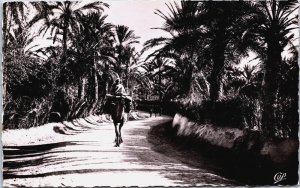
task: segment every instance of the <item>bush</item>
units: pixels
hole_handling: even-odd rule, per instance
[[[196,121],[201,124],[209,123],[213,124],[217,126],[230,127],[237,128],[241,129],[246,128],[260,127],[260,116],[257,110],[259,105],[258,100],[254,100],[244,96],[239,97],[227,98],[216,101],[205,100],[200,103],[202,104],[192,103],[183,104],[180,110],[181,114],[191,119]]]
[[[144,100],[146,101],[134,101],[135,104],[136,102],[136,109],[150,112],[151,111],[154,113],[161,113],[167,115],[174,116],[178,111],[180,107],[181,103],[173,101],[161,101],[163,102],[157,101],[150,101]]]
[[[275,116],[277,124],[278,125],[274,126],[276,137],[286,138],[287,137],[291,136],[297,138],[298,136],[299,123],[298,108],[298,102],[297,100],[290,97],[279,97],[277,101],[277,104],[275,104]]]
[[[50,108],[52,104],[51,100],[47,98],[39,98],[41,99],[25,97],[21,97],[14,100],[9,100],[5,106],[4,110],[3,123],[3,129],[11,129],[28,128],[40,125],[46,123],[48,120],[48,116],[50,112]]]

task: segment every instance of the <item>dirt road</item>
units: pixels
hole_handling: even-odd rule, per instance
[[[4,146],[4,187],[17,187],[21,186],[34,187],[49,186],[53,187],[64,186],[85,186],[89,187],[96,186],[193,186],[216,185],[236,185],[237,182],[232,181],[207,170],[185,163],[186,160],[201,160],[201,156],[185,159],[190,156],[180,152],[161,140],[158,136],[149,134],[150,128],[167,122],[172,120],[168,117],[162,116],[127,122],[122,130],[124,143],[119,147],[114,147],[113,141],[115,136],[113,124],[109,122],[100,122],[96,116],[90,118],[76,120],[62,124],[51,124],[27,130],[15,130],[4,131],[2,138]],[[203,163],[209,163],[209,161],[203,161]]]

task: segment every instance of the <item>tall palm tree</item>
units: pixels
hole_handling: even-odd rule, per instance
[[[171,98],[179,95],[184,96],[189,92],[191,81],[190,83],[191,78],[191,74],[187,74],[189,70],[186,67],[186,62],[180,59],[180,55],[176,54],[172,54],[172,58],[164,56],[158,53],[158,54],[154,56],[150,59],[142,66],[145,71],[152,82],[153,88],[155,92],[159,94],[159,100],[166,99],[167,96]]]
[[[200,12],[197,20],[200,22],[197,24],[207,29],[205,32],[209,43],[208,44],[204,51],[204,55],[206,55],[211,58],[212,68],[208,81],[210,82],[210,98],[213,100],[217,100],[220,95],[219,91],[221,85],[222,73],[224,69],[224,66],[235,60],[247,55],[248,51],[247,44],[241,44],[240,38],[242,37],[250,22],[253,15],[248,9],[251,6],[249,2],[211,2],[204,2],[199,5],[199,10]]]
[[[5,2],[3,5],[3,29],[4,49],[5,52],[7,44],[9,41],[9,37],[12,27],[13,26],[17,26],[21,28],[24,28],[26,16],[25,14],[27,5],[23,2]]]
[[[188,94],[189,92],[193,75],[196,71],[197,52],[203,44],[198,43],[199,39],[203,37],[201,34],[192,32],[195,30],[195,23],[198,13],[199,15],[198,6],[198,2],[187,1],[182,1],[180,5],[176,3],[172,4],[166,4],[169,10],[170,14],[166,14],[159,10],[156,10],[155,14],[156,14],[163,18],[165,22],[161,28],[154,28],[156,29],[160,29],[170,34],[170,37],[160,37],[148,40],[144,44],[143,52],[154,47],[160,47],[147,56],[147,59],[154,58],[159,56],[163,58],[169,58],[173,59],[177,62],[184,62],[183,64],[179,63],[182,71],[177,72],[183,75],[183,79],[187,82],[181,86]]]
[[[7,48],[4,54],[4,62],[5,62],[3,79],[4,83],[4,94],[6,91],[6,85],[10,83],[17,84],[21,84],[23,81],[28,79],[28,75],[30,70],[28,68],[34,61],[34,57],[31,56],[32,53],[31,53],[30,49],[34,47],[29,47],[35,38],[30,35],[29,32],[24,31],[22,28],[19,27],[15,29],[12,29],[12,33],[8,33],[7,37],[8,41],[6,48]],[[22,62],[27,62],[27,65],[26,63]]]
[[[117,25],[115,28],[116,34],[118,45],[124,46],[122,45],[128,45],[136,43],[140,43],[139,42],[137,39],[141,38],[135,35],[133,30],[130,30],[128,26],[122,25]]]
[[[156,90],[158,90],[159,94],[159,101],[162,101],[163,90],[162,81],[162,75],[165,70],[164,71],[164,67],[169,61],[166,59],[164,59],[158,55],[150,62],[155,66],[152,67],[153,71],[151,75],[152,78],[155,78],[157,74],[158,76],[158,83],[154,83],[156,84]]]
[[[136,52],[135,48],[128,45],[122,50],[124,50],[122,55],[125,61],[125,78],[126,88],[129,89],[129,85],[130,77],[131,77],[133,72],[132,71],[132,66],[138,66],[136,65],[139,59],[139,54],[140,53]]]
[[[103,15],[99,12],[94,12],[86,15],[80,16],[79,21],[80,26],[70,35],[71,41],[71,48],[70,53],[72,54],[73,60],[70,69],[74,70],[75,75],[79,78],[79,90],[78,94],[80,95],[82,90],[84,91],[85,86],[82,82],[82,78],[87,76],[90,84],[89,90],[94,104],[91,110],[92,112],[98,102],[99,98],[99,89],[98,78],[102,71],[103,72],[106,67],[106,62],[110,60],[110,56],[113,56],[113,44],[112,42],[113,34],[112,30],[113,26],[112,24],[106,22],[107,15]],[[78,98],[84,97],[83,95]]]
[[[154,46],[162,45],[162,47],[154,52],[164,54],[170,52],[175,52],[186,55],[187,66],[189,66],[190,72],[195,72],[195,68],[201,68],[210,63],[212,67],[209,79],[210,85],[210,98],[213,100],[217,100],[219,96],[221,78],[221,74],[226,62],[238,55],[242,55],[244,52],[237,50],[238,46],[236,44],[239,38],[243,33],[244,28],[242,23],[246,22],[247,18],[246,9],[249,3],[241,2],[196,2],[186,1],[181,3],[181,8],[178,4],[168,5],[169,10],[172,14],[165,14],[160,11],[156,13],[166,20],[162,29],[170,33],[172,37],[168,38],[162,37],[150,40],[145,43],[145,50]]]
[[[141,38],[134,34],[134,31],[129,29],[130,28],[124,25],[117,25],[115,28],[116,53],[117,57],[116,57],[118,64],[118,71],[122,76],[122,66],[125,66],[125,79],[127,83],[128,77],[128,70],[131,59],[131,57],[135,55],[136,54],[135,50],[132,46],[132,44],[139,43],[138,39]]]
[[[108,4],[101,2],[94,2],[85,4],[78,2],[64,1],[62,2],[47,2],[49,3],[41,2],[37,2],[33,4],[38,12],[36,16],[32,20],[31,24],[33,24],[39,20],[44,20],[44,24],[39,31],[40,33],[44,32],[44,35],[50,28],[50,34],[53,35],[53,42],[55,42],[58,36],[58,35],[62,35],[63,56],[64,62],[66,57],[65,57],[67,49],[68,36],[70,32],[79,27],[78,18],[86,12],[89,11],[103,11],[103,7],[108,7]]]
[[[133,96],[135,91],[138,87],[139,88],[143,87],[144,89],[148,89],[151,85],[149,78],[149,77],[146,76],[146,74],[141,67],[144,64],[140,62],[139,63],[139,58],[138,56],[134,58],[133,58],[128,67],[127,77],[127,81],[126,85],[129,91],[129,94]]]
[[[274,126],[276,126],[274,105],[276,100],[276,96],[278,95],[280,79],[280,71],[282,64],[282,58],[281,54],[290,41],[294,36],[294,34],[290,32],[294,29],[298,28],[298,16],[295,12],[298,8],[298,1],[294,0],[288,1],[279,1],[273,0],[269,1],[260,1],[253,4],[254,11],[257,15],[254,19],[252,26],[245,35],[245,38],[247,34],[256,36],[256,41],[260,41],[262,45],[266,46],[265,54],[264,69],[264,76],[262,97],[263,105],[263,109],[262,122],[264,126],[266,132],[272,135],[274,134]]]

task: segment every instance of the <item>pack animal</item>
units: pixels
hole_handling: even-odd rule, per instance
[[[123,142],[122,137],[121,131],[122,127],[126,121],[127,117],[126,118],[125,107],[125,98],[122,96],[115,96],[112,101],[111,110],[111,114],[115,129],[116,138],[115,139],[115,147],[119,147],[122,142]]]

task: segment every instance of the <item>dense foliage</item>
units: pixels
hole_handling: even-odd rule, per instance
[[[121,78],[128,93],[134,97],[143,100],[156,100],[156,106],[160,104],[168,112],[167,103],[177,107],[180,112],[201,123],[210,123],[220,126],[255,129],[270,137],[297,137],[298,129],[298,78],[299,70],[297,62],[298,58],[298,36],[294,34],[298,26],[298,4],[297,0],[283,1],[270,1],[228,1],[224,2],[206,1],[183,1],[179,3],[167,3],[168,13],[157,9],[154,13],[164,19],[164,24],[156,28],[168,33],[170,37],[159,37],[147,40],[141,52],[136,51],[135,44],[139,42],[139,37],[126,25],[115,25],[106,21],[105,10],[110,6],[102,2],[83,3],[66,1],[60,2],[8,2],[3,4],[4,16],[3,28],[4,42],[3,47],[4,61],[4,128],[20,128],[36,126],[47,122],[58,112],[62,121],[89,115],[103,113],[105,95],[108,93],[113,82],[117,77]],[[41,47],[41,39],[51,41],[51,45]],[[141,54],[149,54],[144,61],[140,60]],[[255,54],[250,61],[249,54]]]
[[[152,70],[152,81],[160,86],[155,87],[161,98],[177,100],[183,107],[181,112],[202,123],[208,122],[220,126],[228,126],[255,129],[268,136],[284,137],[297,136],[298,130],[298,97],[297,93],[298,87],[298,38],[295,34],[298,25],[298,1],[284,1],[252,1],[227,2],[206,1],[201,2],[191,1],[183,1],[179,4],[175,2],[167,4],[169,12],[155,11],[165,21],[159,29],[170,34],[169,37],[160,37],[148,40],[144,45],[144,51],[154,49],[148,57],[149,62],[146,68]],[[248,64],[240,65],[243,59],[248,58],[250,53],[255,54],[254,62],[249,61]]]
[[[127,86],[129,81],[137,86],[148,84],[142,73],[137,68],[139,55],[132,45],[137,42],[138,37],[127,26],[110,24],[106,20],[107,16],[103,12],[109,5],[102,2],[82,3],[65,1],[63,2],[36,2],[28,3],[10,2],[4,4],[4,34],[5,38],[4,47],[4,128],[27,128],[43,124],[52,121],[68,120],[93,114],[102,114],[105,96],[109,91],[114,79],[120,77]],[[52,42],[47,46],[40,45],[47,40]],[[129,92],[134,89],[126,87]]]

